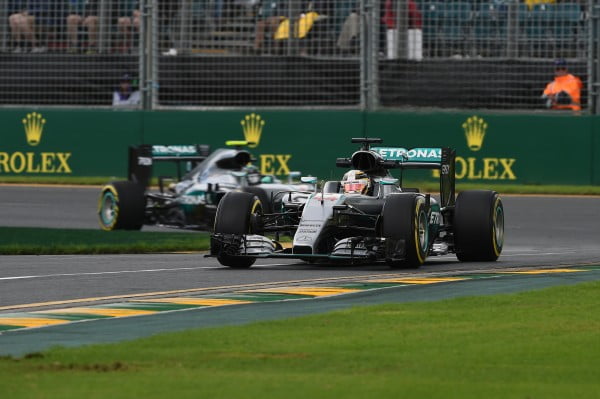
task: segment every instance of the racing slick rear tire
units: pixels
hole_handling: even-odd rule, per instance
[[[247,192],[234,192],[233,191],[225,194],[219,203],[215,217],[214,234],[224,234],[243,235],[256,233],[260,234],[262,229],[259,221],[263,213],[261,200],[255,195]],[[238,269],[250,268],[255,262],[256,258],[245,256],[239,256],[222,253],[217,255],[217,260],[223,265]]]
[[[417,268],[425,262],[429,248],[429,217],[424,195],[409,193],[411,194],[402,194],[390,195],[385,201],[382,212],[382,225],[381,223],[382,236],[390,243],[397,245],[404,243],[404,259],[398,260],[386,255],[386,263],[392,268]],[[395,248],[388,248],[394,252]]]
[[[504,215],[502,202],[497,192],[488,190],[470,190],[461,192],[457,197],[454,214],[454,239],[456,256],[461,261],[493,261],[497,260],[502,250],[504,237]]]
[[[115,181],[108,184],[102,188],[98,206],[98,212],[100,227],[104,230],[108,231],[115,230],[140,230],[144,221],[146,201],[145,196],[145,188],[140,184],[130,181]]]

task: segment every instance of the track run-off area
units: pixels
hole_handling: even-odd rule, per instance
[[[502,196],[505,209],[505,243],[503,253],[497,262],[460,263],[454,255],[431,257],[420,269],[392,270],[385,265],[334,266],[263,260],[248,270],[235,270],[223,267],[214,259],[206,258],[200,253],[177,254],[109,255],[0,256],[0,355],[8,354],[19,355],[57,345],[71,346],[97,342],[111,342],[187,328],[234,324],[320,312],[365,304],[433,300],[468,295],[497,294],[600,279],[600,197],[566,196]],[[0,186],[0,225],[5,226],[97,229],[96,210],[99,188],[87,187],[5,186]]]

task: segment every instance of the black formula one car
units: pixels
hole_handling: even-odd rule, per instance
[[[504,231],[504,214],[502,202],[497,192],[486,190],[463,191],[455,198],[455,151],[449,148],[406,148],[370,147],[383,141],[378,138],[356,138],[351,142],[363,144],[350,158],[339,158],[336,163],[339,167],[352,168],[341,181],[327,181],[316,191],[284,190],[274,193],[267,204],[255,194],[244,192],[229,192],[223,196],[217,209],[214,232],[211,236],[210,256],[216,257],[221,264],[234,268],[249,268],[258,258],[295,258],[310,262],[341,262],[347,264],[385,262],[392,268],[407,267],[418,267],[425,262],[427,256],[455,253],[460,261],[495,261],[502,251]],[[440,171],[440,190],[439,201],[430,195],[402,186],[402,173],[409,169],[436,169]],[[280,234],[288,234],[293,237],[292,247],[284,249],[279,240]],[[400,179],[393,178],[390,173],[392,169],[400,170]]]
[[[243,192],[261,199],[265,212],[272,212],[269,208],[271,193],[286,190],[302,190],[311,189],[312,185],[302,184],[291,184],[292,178],[301,173],[293,171],[288,178],[290,184],[285,184],[274,176],[260,174],[257,168],[250,163],[253,159],[250,153],[242,148],[247,142],[227,142],[236,148],[220,148],[211,153],[207,145],[142,145],[129,148],[128,180],[111,182],[102,188],[98,208],[98,215],[101,228],[105,230],[139,230],[144,225],[157,225],[176,228],[199,230],[208,230],[212,229],[218,203],[226,193],[233,191]],[[158,190],[151,190],[150,185],[154,165],[159,162],[175,163],[177,177],[158,177]]]

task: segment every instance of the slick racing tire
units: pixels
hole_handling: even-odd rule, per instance
[[[243,190],[248,193],[255,195],[261,201],[262,209],[263,213],[268,214],[272,213],[272,206],[270,196],[265,190],[259,187],[245,187]]]
[[[129,181],[116,181],[108,184],[102,188],[98,206],[98,213],[100,226],[104,230],[140,230],[143,224],[144,220],[146,200],[145,199],[145,189],[142,185]]]
[[[391,256],[387,257],[386,262],[391,268],[417,268],[425,262],[429,247],[429,217],[424,195],[408,193],[391,195],[385,201],[382,212],[382,220],[381,225],[382,235],[388,243],[386,246],[392,245],[401,246],[404,244],[404,259],[400,260],[395,259]],[[396,248],[387,248],[393,252],[397,249]]]
[[[454,234],[455,250],[457,257],[460,261],[493,261],[497,260],[502,250],[504,238],[504,216],[503,205],[498,193],[494,191],[484,190],[470,190],[462,192],[457,196],[454,215]]]
[[[241,235],[252,234],[262,234],[262,229],[261,221],[262,213],[262,204],[259,198],[251,193],[243,192],[228,192],[223,197],[219,203],[215,218],[214,233]],[[222,265],[241,269],[248,268],[254,264],[256,260],[255,258],[246,256],[238,256],[226,254],[221,254],[216,257]]]

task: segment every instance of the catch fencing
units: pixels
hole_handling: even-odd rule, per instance
[[[540,97],[545,85],[553,78],[555,58],[565,59],[570,71],[583,80],[582,109],[593,114],[599,113],[600,53],[600,0],[550,2],[506,0],[312,0],[64,0],[28,1],[0,0],[0,106],[112,107],[115,94],[127,103],[128,95],[114,93],[123,82],[140,92],[140,100],[122,106],[144,109],[326,108],[377,109],[479,109],[536,112],[546,109]]]

